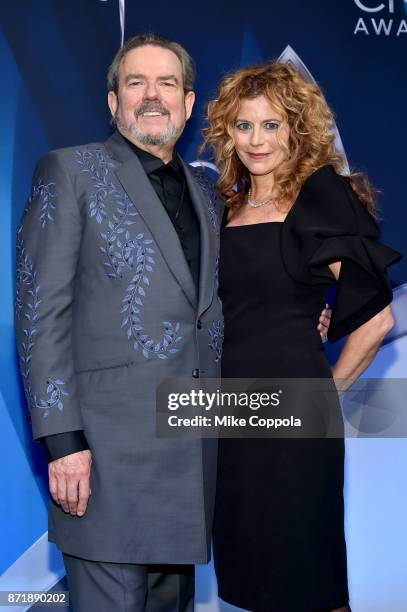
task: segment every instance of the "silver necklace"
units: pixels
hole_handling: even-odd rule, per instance
[[[247,204],[253,208],[257,208],[263,206],[272,202],[273,198],[272,196],[271,196],[260,202],[257,202],[251,199],[251,188],[249,188],[247,196]]]

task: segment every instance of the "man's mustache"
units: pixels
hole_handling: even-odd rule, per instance
[[[159,112],[164,115],[168,115],[170,114],[168,110],[164,105],[159,102],[144,102],[136,109],[134,113],[136,117],[141,115],[146,112]]]

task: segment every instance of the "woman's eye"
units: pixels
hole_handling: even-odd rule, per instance
[[[241,131],[248,131],[250,128],[251,127],[249,123],[245,122],[240,123],[236,124],[236,128]]]
[[[278,129],[279,125],[277,122],[273,122],[267,122],[265,125],[265,126],[267,130],[274,130]]]

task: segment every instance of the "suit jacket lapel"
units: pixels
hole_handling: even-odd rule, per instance
[[[187,184],[193,205],[197,214],[200,226],[200,236],[201,240],[200,251],[200,275],[198,309],[198,317],[209,307],[213,296],[215,278],[216,252],[216,237],[212,227],[208,207],[207,197],[204,193],[194,177],[189,165],[181,160],[183,165]]]
[[[122,163],[116,170],[116,174],[122,186],[147,225],[157,245],[174,276],[181,286],[192,306],[196,308],[197,304],[196,291],[191,273],[186,260],[177,234],[162,204],[154,190],[137,156],[119,135],[115,133],[104,143],[110,155]]]

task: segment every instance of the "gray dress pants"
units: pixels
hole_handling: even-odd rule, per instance
[[[95,610],[99,612],[194,612],[194,565],[163,565],[157,566],[100,562],[90,561],[63,554],[70,596],[70,604],[73,612],[89,612]]]

